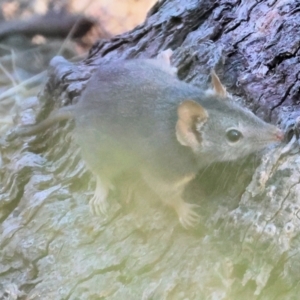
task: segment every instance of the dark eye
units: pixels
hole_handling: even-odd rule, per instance
[[[231,129],[227,131],[226,134],[227,139],[231,142],[236,142],[242,137],[242,133],[237,130],[233,129]]]

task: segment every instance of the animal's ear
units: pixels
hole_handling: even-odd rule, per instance
[[[223,86],[219,78],[213,69],[212,68],[211,74],[212,88],[214,93],[219,96],[223,98],[226,98],[227,96],[227,92],[225,86]]]
[[[201,143],[201,138],[199,130],[206,122],[208,118],[208,114],[206,110],[199,104],[191,100],[186,100],[179,105],[177,111],[178,116],[178,120],[176,126],[176,135],[178,142],[182,145],[191,147],[195,152],[198,148]]]

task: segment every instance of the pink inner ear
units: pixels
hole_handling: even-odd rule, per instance
[[[176,126],[176,134],[178,142],[182,145],[190,147],[193,151],[197,151],[200,145],[200,142],[198,138],[197,134],[194,130],[197,124],[204,124],[208,118],[208,114],[206,110],[199,104],[191,100],[187,100],[179,105],[178,110],[178,120]]]
[[[191,127],[195,124],[195,120],[199,120],[202,122],[206,120],[208,116],[207,112],[201,105],[194,101],[190,100],[186,100],[180,104],[177,111],[178,115],[178,118],[186,123]]]
[[[195,134],[183,121],[179,120],[178,121],[176,125],[176,136],[178,141],[181,145],[190,147],[194,151],[196,151],[199,145],[199,142]]]

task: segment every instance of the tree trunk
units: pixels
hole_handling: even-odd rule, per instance
[[[193,230],[183,230],[174,213],[138,190],[131,204],[122,203],[122,197],[115,192],[110,197],[110,211],[106,218],[90,216],[88,205],[96,183],[86,168],[71,134],[73,125],[70,121],[63,126],[55,126],[38,136],[2,144],[2,157],[0,205],[1,209],[0,276],[0,299],[217,299],[299,299],[300,261],[299,245],[300,241],[300,165],[296,140],[291,152],[282,147],[270,149],[258,160],[253,156],[242,162],[215,165],[201,173],[186,190],[185,200],[201,204],[201,225]],[[177,67],[179,78],[202,88],[207,88],[210,69],[215,68],[230,92],[259,116],[267,121],[280,124],[284,128],[293,124],[299,115],[300,77],[300,3],[294,0],[245,1],[165,0],[157,3],[149,13],[146,22],[132,31],[107,41],[99,41],[91,50],[88,59],[76,65],[57,57],[51,63],[48,82],[41,97],[44,104],[38,117],[40,120],[55,107],[75,102],[95,68],[109,60],[140,57],[153,57],[163,50],[171,47],[174,51],[171,63]]]

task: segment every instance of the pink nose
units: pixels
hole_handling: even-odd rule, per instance
[[[281,141],[284,139],[284,132],[282,130],[278,129],[275,133],[275,136],[276,140]]]

